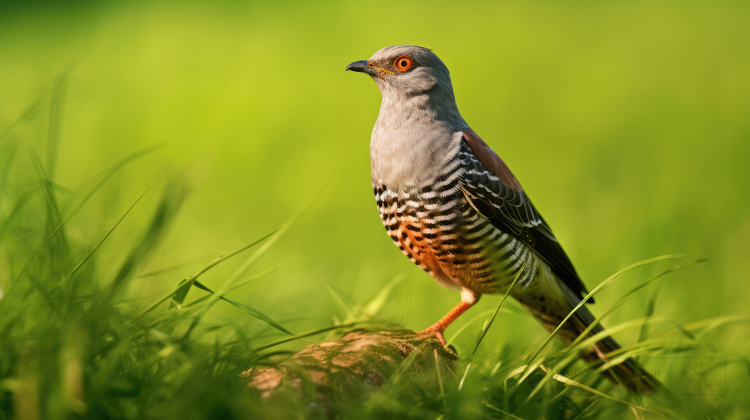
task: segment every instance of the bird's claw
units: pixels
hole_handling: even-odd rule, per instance
[[[444,337],[443,333],[444,329],[437,325],[434,325],[424,330],[417,332],[418,337],[412,340],[418,340],[422,339],[426,337],[433,336],[440,342],[442,346],[446,346],[447,342]]]

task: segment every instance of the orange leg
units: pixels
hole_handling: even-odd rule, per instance
[[[441,319],[430,327],[417,333],[419,336],[425,336],[434,335],[444,347],[447,344],[443,334],[446,328],[462,314],[478,301],[478,297],[470,293],[462,293],[462,301],[457,305],[447,314]]]

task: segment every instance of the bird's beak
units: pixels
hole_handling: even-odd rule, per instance
[[[356,61],[346,66],[345,71],[352,71],[365,73],[370,74],[377,74],[377,70],[369,65],[367,60],[359,60],[361,61]]]
[[[396,74],[393,71],[377,67],[375,67],[373,63],[367,60],[361,60],[352,63],[348,65],[345,69],[345,71],[354,71],[369,74],[373,76],[377,76],[382,77],[386,72],[392,75]]]

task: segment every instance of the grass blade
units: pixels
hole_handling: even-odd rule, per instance
[[[554,374],[552,378],[564,384],[578,388],[598,396],[612,400],[624,404],[642,411],[657,415],[661,415],[661,413],[642,407],[624,400],[619,399],[611,396],[605,393],[599,391],[580,383],[558,374]],[[551,372],[547,368],[540,364],[541,369],[546,372]]]
[[[6,130],[0,138],[0,145],[6,139],[15,128],[28,121],[32,119],[39,109],[41,109],[43,101],[49,93],[48,92],[41,96],[28,107]]]
[[[151,277],[175,271],[189,266],[194,265],[203,260],[205,260],[211,257],[211,255],[204,255],[197,257],[191,258],[180,263],[167,267],[138,275],[138,278],[142,278]]]
[[[356,320],[355,312],[358,313],[360,318],[365,319],[367,316],[358,305],[349,298],[334,282],[323,276],[327,289],[335,300],[344,308],[348,311],[347,318],[350,321]]]
[[[13,281],[13,284],[24,275],[28,268],[30,263],[38,256],[39,252],[60,230],[71,217],[75,215],[102,185],[118,170],[128,163],[153,151],[161,146],[154,146],[148,148],[142,149],[133,153],[117,162],[113,167],[89,192],[76,206],[47,236],[31,255],[27,260],[20,272]]]
[[[389,296],[395,288],[405,277],[403,271],[387,284],[365,305],[363,310],[364,314],[371,319],[379,312],[388,300]]]
[[[706,260],[702,259],[681,264],[668,268],[632,289],[622,297],[614,304],[604,312],[597,317],[564,351],[569,351],[588,336],[589,333],[607,316],[624,303],[637,292],[655,281],[660,279],[673,272]]]
[[[180,283],[177,288],[150,305],[127,323],[126,325],[128,325],[139,320],[161,304],[172,298],[177,294],[184,288],[186,297],[189,287],[185,288],[185,283],[191,279],[193,281],[212,268],[222,262],[260,243],[275,234],[279,230],[277,230],[230,254],[229,255],[218,258],[191,277],[187,279],[183,279]],[[177,303],[181,305],[184,300],[184,295]]]
[[[322,194],[322,190],[310,204],[301,210],[296,214],[286,223],[274,233],[246,260],[222,286],[221,289],[211,295],[201,310],[194,318],[185,336],[188,336],[211,307],[221,298],[230,291],[234,283],[256,263],[276,242],[291,226],[317,199]],[[286,329],[279,329],[284,332],[290,334]],[[277,325],[269,324],[277,329]],[[262,317],[257,319],[265,320]]]
[[[61,286],[65,283],[86,263],[106,240],[119,225],[129,213],[146,194],[150,190],[153,185],[152,185],[142,194],[137,199],[128,209],[112,228],[108,232],[102,239],[70,273],[66,277],[57,287]]]
[[[277,329],[288,334],[293,335],[295,334],[282,327],[280,324],[261,312],[253,308],[239,302],[228,299],[223,296],[218,297],[223,300],[244,311],[254,317],[263,321]],[[201,283],[194,280],[192,285],[200,289],[208,292],[212,294],[215,292]]]
[[[225,256],[223,254],[218,257],[208,265],[192,276],[182,280],[179,284],[177,290],[173,293],[170,307],[175,308],[179,308],[182,304],[190,288],[197,279],[206,272],[214,267],[227,260],[251,248],[269,238],[273,235],[278,232],[278,229],[261,238]]]
[[[499,413],[506,418],[508,418],[514,420],[525,420],[521,418],[505,411],[491,404],[486,400],[482,400],[482,403],[490,409]]]
[[[560,323],[557,328],[553,331],[538,349],[527,359],[527,366],[531,366],[533,362],[554,337],[560,329],[580,307],[584,305],[591,297],[600,291],[622,275],[638,267],[654,262],[666,259],[682,257],[681,255],[665,255],[651,258],[635,263],[619,271],[602,282],[596,287],[576,305]],[[527,374],[525,373],[516,385],[516,387],[526,378]]]
[[[108,294],[111,299],[136,270],[151,254],[151,250],[155,249],[167,231],[169,226],[180,208],[186,193],[183,185],[178,182],[175,182],[167,186],[166,190],[160,201],[148,227],[142,239],[130,251],[122,264],[109,288]]]
[[[493,314],[490,318],[488,322],[484,327],[482,333],[479,338],[473,350],[469,359],[470,364],[478,348],[495,319],[502,306],[513,289],[524,269],[526,264],[525,260],[518,273],[503,297],[496,308]]]
[[[494,320],[508,296],[509,296],[517,281],[524,269],[526,264],[525,260],[522,266],[510,286],[496,308],[493,314],[485,325],[481,334],[468,360],[465,372],[458,386],[458,391],[462,388],[475,354],[478,348],[492,324]]]
[[[359,322],[354,322],[335,325],[314,330],[304,333],[299,334],[272,342],[264,345],[252,348],[252,351],[261,351],[279,345],[299,339],[300,339],[326,332],[334,330],[349,328],[359,325],[370,323],[370,321],[357,321]]]
[[[453,343],[458,336],[473,323],[482,318],[493,313],[494,313],[495,309],[489,309],[476,315],[469,320],[458,328],[451,337],[451,338],[447,340],[446,347]],[[509,314],[513,314],[513,312],[503,308],[502,312],[505,312]]]
[[[582,411],[574,418],[571,420],[576,420],[578,419],[595,404],[599,401],[599,398],[597,398],[588,406]]]

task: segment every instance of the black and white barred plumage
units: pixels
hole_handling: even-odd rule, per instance
[[[394,242],[410,260],[435,277],[446,287],[459,288],[465,287],[479,294],[504,292],[525,261],[526,265],[518,286],[528,290],[541,266],[532,249],[516,236],[498,229],[471,201],[472,194],[482,197],[502,191],[500,180],[479,162],[466,142],[462,141],[447,159],[450,163],[433,179],[427,179],[422,186],[395,191],[387,185],[378,185],[373,188],[383,224]]]

